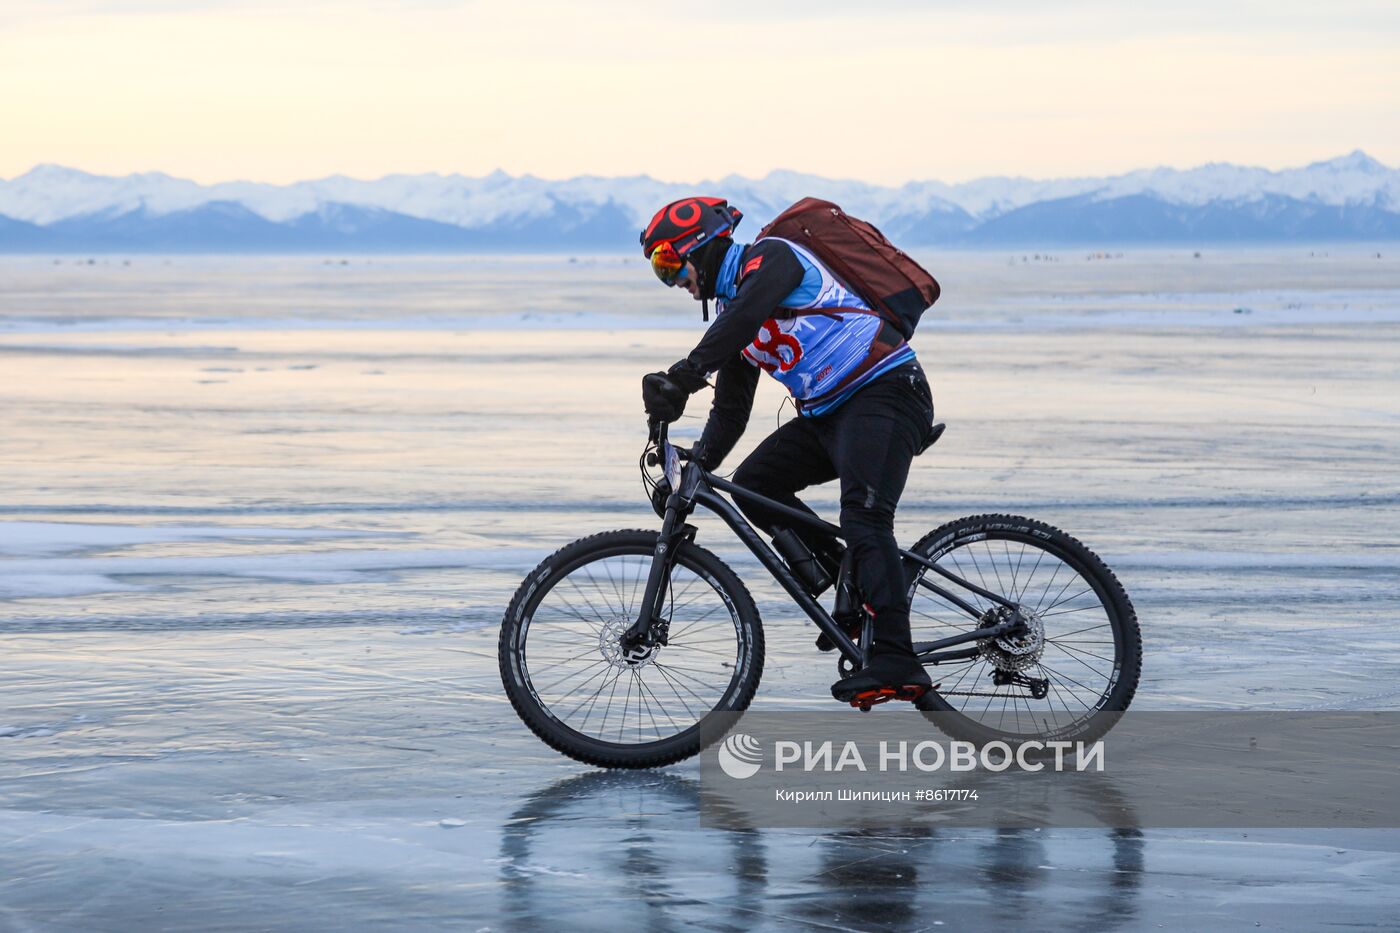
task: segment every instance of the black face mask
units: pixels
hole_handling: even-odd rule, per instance
[[[702,304],[702,320],[709,322],[708,302],[715,297],[720,267],[733,241],[731,237],[718,237],[691,253],[687,258],[695,266]]]

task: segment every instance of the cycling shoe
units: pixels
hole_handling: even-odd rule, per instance
[[[832,695],[837,700],[865,710],[874,705],[896,699],[911,701],[920,699],[933,685],[925,669],[912,655],[890,654],[875,656],[867,667],[836,682],[831,688]]]

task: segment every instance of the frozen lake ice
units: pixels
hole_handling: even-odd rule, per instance
[[[595,530],[656,525],[638,481],[640,375],[683,356],[702,328],[692,303],[657,287],[641,261],[611,257],[409,258],[137,257],[87,261],[0,257],[0,743],[0,929],[346,928],[388,923],[521,930],[566,921],[583,928],[953,928],[989,923],[1081,928],[1389,926],[1400,911],[1400,831],[959,831],[888,833],[699,830],[693,764],[635,776],[598,773],[555,755],[521,725],[500,692],[494,642],[503,607],[522,574],[553,548]],[[1119,572],[1142,619],[1146,663],[1134,708],[1400,709],[1400,431],[1400,253],[1351,246],[1283,251],[1133,251],[1123,255],[954,253],[928,257],[946,292],[915,339],[949,432],[916,466],[898,520],[902,539],[971,511],[1006,510],[1035,516],[1079,535]],[[824,708],[833,666],[774,587],[748,578],[766,622],[769,658],[755,708]],[[766,383],[737,458],[791,411]],[[701,540],[743,570],[754,568],[716,519],[701,520]],[[676,433],[694,436],[705,407],[697,402]],[[811,501],[834,513],[835,494],[822,490]]]

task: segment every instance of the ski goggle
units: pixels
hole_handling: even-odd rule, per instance
[[[668,286],[674,286],[681,280],[685,262],[670,242],[662,242],[655,247],[651,254],[650,259],[652,270],[659,280]]]

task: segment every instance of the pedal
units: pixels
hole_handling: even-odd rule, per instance
[[[911,702],[917,702],[932,688],[922,685],[904,685],[898,688],[890,687],[883,687],[876,690],[864,691],[857,694],[847,702],[854,708],[858,708],[863,712],[869,712],[872,707],[893,700],[899,700]]]

